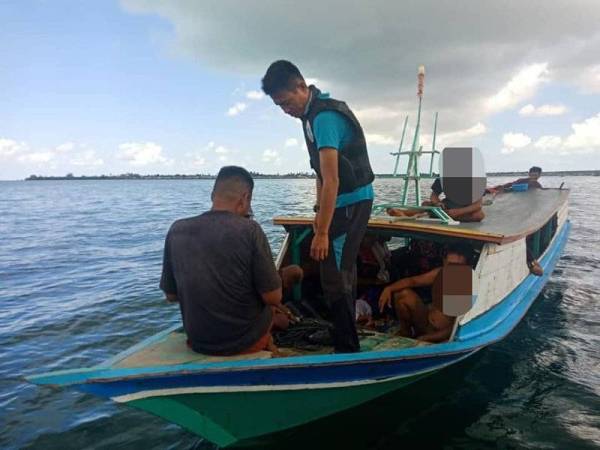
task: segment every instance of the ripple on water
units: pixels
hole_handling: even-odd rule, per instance
[[[206,449],[215,447],[184,431],[147,414],[74,392],[34,387],[24,383],[21,376],[41,371],[94,365],[150,335],[179,321],[178,308],[166,304],[158,288],[164,237],[174,219],[195,215],[208,208],[212,181],[0,182],[0,212],[3,242],[0,251],[0,448],[141,448]],[[570,239],[554,275],[526,317],[507,339],[478,354],[465,368],[439,375],[437,384],[418,383],[410,394],[399,393],[396,402],[406,404],[411,396],[426,398],[419,384],[431,394],[425,404],[415,403],[405,420],[374,428],[359,417],[356,427],[341,425],[347,434],[371,430],[379,436],[370,448],[385,449],[398,448],[399,443],[426,448],[600,448],[600,366],[600,311],[597,306],[600,259],[597,226],[600,197],[588,194],[600,186],[600,178],[565,178],[572,189],[570,210],[573,226]],[[252,209],[276,252],[283,238],[282,230],[271,223],[273,215],[310,214],[314,200],[314,180],[257,180]],[[400,179],[375,181],[378,203],[397,200]],[[389,411],[399,411],[394,403],[384,403],[386,411],[375,411],[368,417],[390,417]],[[306,434],[304,449],[322,442],[323,435]],[[559,185],[562,179],[544,177],[546,185]],[[298,437],[284,443],[291,448]],[[437,433],[429,432],[433,423]]]

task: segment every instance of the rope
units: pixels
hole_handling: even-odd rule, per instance
[[[325,347],[334,345],[329,334],[333,326],[330,322],[321,319],[309,318],[303,318],[297,323],[292,323],[287,330],[279,330],[273,332],[273,337],[276,345],[280,347],[291,348],[307,351],[317,351]],[[365,337],[372,336],[373,333],[358,330],[359,337]]]

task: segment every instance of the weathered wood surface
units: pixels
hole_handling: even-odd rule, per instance
[[[490,242],[501,243],[512,242],[535,231],[545,224],[560,207],[567,201],[569,190],[549,189],[540,190],[536,189],[524,192],[510,192],[498,194],[491,205],[483,206],[486,218],[480,223],[462,223],[458,225],[445,225],[434,222],[384,216],[372,216],[368,228],[375,229],[401,230],[406,231],[432,234]],[[297,217],[293,216],[274,217],[274,224],[283,226],[304,225],[311,225],[314,217],[308,216]]]
[[[182,332],[172,332],[159,341],[148,345],[114,364],[113,368],[135,368],[186,364],[265,359],[273,358],[272,352],[264,351],[250,354],[231,356],[212,356],[200,354],[193,351],[186,345],[186,335]],[[361,351],[374,351],[414,347],[427,344],[408,338],[395,336],[395,328],[389,333],[381,333],[365,329],[366,335],[361,338]],[[290,348],[280,348],[281,356],[301,356],[311,354],[318,354],[333,353],[333,348],[324,346],[322,350],[309,352]]]

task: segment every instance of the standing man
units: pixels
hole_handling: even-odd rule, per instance
[[[322,289],[331,307],[334,327],[333,338],[335,351],[339,353],[358,352],[360,347],[355,326],[354,302],[356,295],[356,260],[360,244],[366,230],[374,197],[372,185],[374,175],[369,162],[365,138],[360,124],[346,103],[331,98],[313,85],[308,86],[297,67],[289,61],[279,60],[270,65],[262,81],[262,89],[285,113],[301,120],[311,165],[317,174],[314,235],[310,248],[311,257],[320,262]]]

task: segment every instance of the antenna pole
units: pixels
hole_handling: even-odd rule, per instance
[[[433,175],[433,168],[434,158],[436,150],[435,151],[436,145],[436,136],[437,130],[438,116],[438,112],[436,112],[434,118],[434,127],[433,134],[432,147],[431,151],[432,151],[430,162],[430,166],[429,175],[431,178]]]
[[[401,154],[402,148],[403,143],[407,126],[408,116],[406,116],[405,119],[400,143],[395,163],[393,174],[394,177],[397,176],[397,171]]]
[[[402,205],[407,206],[408,189],[410,178],[413,178],[415,182],[415,190],[417,206],[420,206],[420,173],[419,160],[421,148],[420,143],[420,126],[422,102],[424,87],[425,68],[422,64],[418,70],[418,87],[417,94],[419,99],[417,121],[408,163],[407,171],[407,175],[404,181],[402,200]]]

